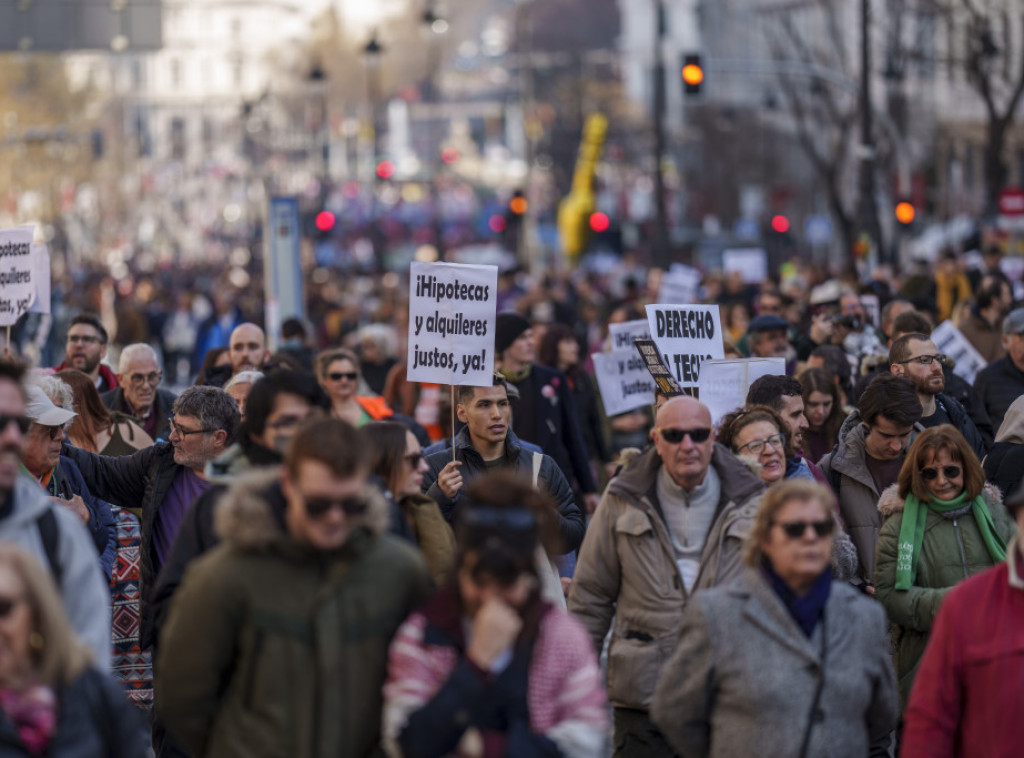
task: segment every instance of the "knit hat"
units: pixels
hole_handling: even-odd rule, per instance
[[[496,315],[495,346],[495,353],[502,354],[515,340],[532,327],[530,321],[517,313],[511,312],[503,312]]]

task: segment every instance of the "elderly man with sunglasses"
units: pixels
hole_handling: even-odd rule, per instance
[[[251,756],[329,756],[355,758],[375,754],[379,740],[388,647],[403,620],[428,597],[431,580],[426,565],[413,546],[387,534],[389,508],[381,495],[368,485],[364,452],[354,427],[338,419],[319,417],[300,427],[280,469],[251,472],[236,481],[218,507],[217,525],[224,542],[194,562],[179,589],[160,637],[155,695],[157,714],[193,757],[244,758]]]
[[[696,591],[732,581],[743,573],[742,544],[751,528],[764,485],[739,459],[716,442],[709,409],[693,398],[677,396],[660,407],[651,435],[654,446],[629,463],[607,487],[583,542],[568,607],[584,623],[597,650],[601,648],[614,618],[614,626],[608,654],[608,696],[614,708],[615,756],[673,757],[674,751],[651,721],[648,712],[660,671],[677,645],[676,632],[687,602]]]

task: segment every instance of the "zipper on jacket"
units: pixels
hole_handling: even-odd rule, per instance
[[[958,524],[958,519],[954,518],[952,522],[956,536],[961,557],[964,574],[964,579],[969,576],[965,553],[964,545],[962,540],[962,536]]]
[[[244,706],[247,710],[251,710],[254,704],[255,681],[256,671],[264,643],[265,634],[264,630],[258,628],[255,633],[255,637],[244,680],[245,684],[244,699]]]

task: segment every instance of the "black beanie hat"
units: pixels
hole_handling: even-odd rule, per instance
[[[495,353],[501,354],[519,337],[532,326],[530,321],[517,313],[511,312],[503,312],[496,315],[495,348]]]

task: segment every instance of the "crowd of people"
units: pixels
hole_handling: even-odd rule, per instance
[[[754,380],[742,406],[717,420],[693,390],[611,418],[605,414],[587,355],[607,347],[607,325],[641,318],[657,297],[659,277],[624,259],[616,269],[531,282],[515,271],[500,275],[493,378],[487,387],[408,382],[404,351],[408,308],[397,279],[378,282],[367,305],[327,278],[313,299],[309,321],[289,318],[272,353],[250,298],[215,287],[207,319],[198,321],[184,298],[160,329],[127,330],[115,305],[56,318],[47,326],[63,332],[63,353],[46,362],[16,338],[0,362],[0,739],[3,755],[140,757],[471,756],[1003,756],[1017,754],[1012,706],[1023,697],[1024,558],[1017,535],[1024,523],[1024,308],[1013,309],[1022,285],[1004,275],[995,248],[970,269],[964,256],[944,255],[933,273],[854,272],[834,279],[816,267],[787,264],[775,280],[751,285],[738,274],[706,273],[700,299],[721,305],[726,355],[785,358],[786,374]],[[940,351],[931,333],[947,319],[988,364],[970,371]],[[130,300],[141,287],[117,289]]]

